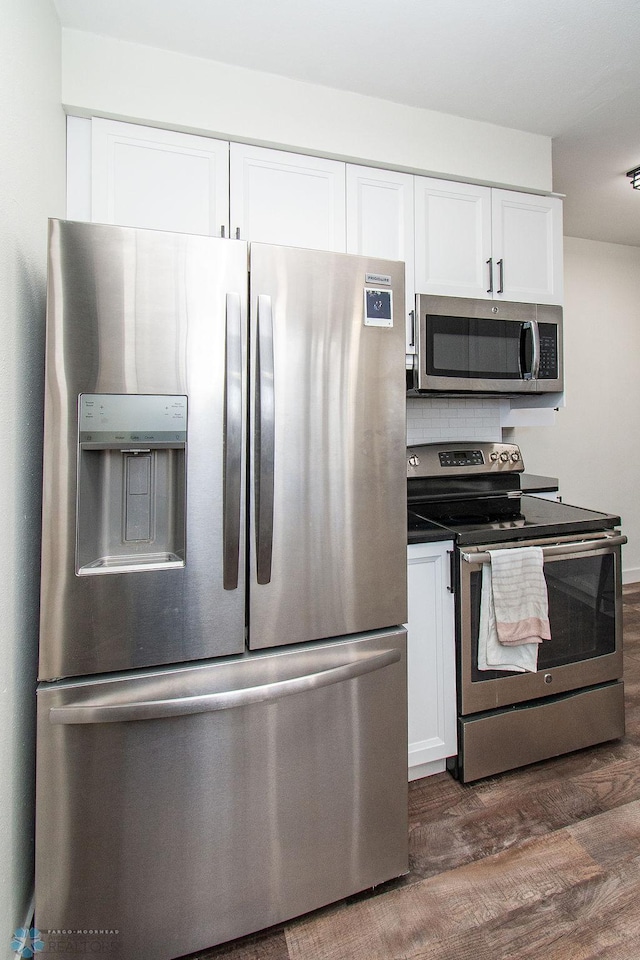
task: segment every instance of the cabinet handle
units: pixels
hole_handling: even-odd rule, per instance
[[[455,551],[449,549],[447,552],[449,559],[449,584],[447,587],[448,592],[455,594]]]
[[[493,262],[491,257],[486,262],[489,268],[489,286],[486,292],[489,293],[493,293]]]
[[[237,227],[235,232],[235,236],[238,241],[240,238],[240,227]]]
[[[222,224],[220,230],[220,236],[221,238],[225,238],[226,228],[224,224]]]
[[[415,347],[415,310],[411,310],[409,314],[410,320],[410,339],[409,343],[410,347]]]
[[[498,294],[502,294],[504,291],[504,262],[502,258],[497,261],[499,270],[499,287],[497,291]]]

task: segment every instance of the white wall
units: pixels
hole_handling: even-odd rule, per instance
[[[522,448],[527,471],[559,477],[564,502],[620,514],[629,543],[623,550],[624,580],[630,582],[640,580],[640,248],[573,238],[565,238],[565,361],[566,407],[557,413],[555,425],[542,428],[517,428],[515,435]]]
[[[238,67],[73,30],[63,30],[63,103],[69,113],[81,116],[95,115],[203,134],[419,172],[428,172],[540,191],[551,191],[551,143],[550,138],[312,85]],[[411,55],[409,37],[406,55]]]
[[[61,50],[60,25],[51,0],[3,0],[0,36],[0,116],[3,124],[0,145],[0,320],[1,327],[0,382],[2,417],[0,421],[0,489],[2,497],[2,539],[0,588],[0,824],[0,957],[10,957],[10,939],[16,927],[24,922],[32,891],[33,847],[34,726],[39,567],[43,357],[47,217],[64,214],[64,115],[60,104]]]

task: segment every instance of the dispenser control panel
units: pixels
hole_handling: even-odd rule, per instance
[[[187,438],[187,397],[174,395],[82,394],[79,398],[79,443],[116,445],[120,444],[185,443]]]

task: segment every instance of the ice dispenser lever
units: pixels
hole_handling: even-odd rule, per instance
[[[86,394],[79,397],[79,413],[76,574],[81,575],[119,573],[185,566],[187,398],[183,396]]]
[[[151,450],[144,454],[139,451],[132,451],[125,454],[125,531],[124,540],[129,541],[150,541],[152,533],[152,461]]]

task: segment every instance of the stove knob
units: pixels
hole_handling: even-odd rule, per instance
[[[504,462],[506,462],[510,459],[508,453],[504,452],[500,454],[500,460]]]
[[[513,462],[517,462],[520,460],[520,456],[519,452],[513,452],[511,455],[511,459]]]
[[[496,462],[499,458],[499,454],[496,452],[492,452],[490,455],[490,459],[492,462]]]
[[[414,454],[409,457],[408,462],[409,465],[414,468],[420,465],[420,460],[418,456]]]

